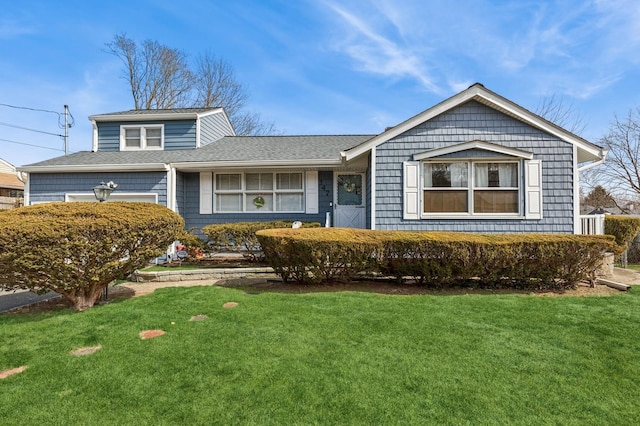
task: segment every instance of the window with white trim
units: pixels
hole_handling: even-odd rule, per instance
[[[217,212],[304,212],[304,187],[303,180],[304,176],[302,172],[271,172],[265,173],[257,172],[255,173],[216,173],[214,182],[215,208]]]
[[[120,137],[121,135],[120,148],[122,150],[159,150],[163,149],[164,142],[163,137],[163,125],[145,125],[135,126],[127,125],[121,127]]]
[[[425,161],[422,166],[423,214],[427,216],[437,214],[500,215],[516,215],[520,213],[520,180],[519,162],[507,161],[498,161],[490,162],[485,161]]]

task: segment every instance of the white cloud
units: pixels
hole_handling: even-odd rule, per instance
[[[328,7],[347,25],[348,37],[337,43],[337,49],[346,53],[359,64],[364,71],[389,77],[398,78],[412,78],[429,91],[434,93],[441,94],[442,90],[433,80],[424,61],[413,49],[395,42],[361,18],[342,7],[332,3],[327,3]]]

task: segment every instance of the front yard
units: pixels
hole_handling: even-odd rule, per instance
[[[250,291],[217,287],[163,288],[148,296],[124,300],[79,313],[64,310],[33,314],[0,314],[0,371],[26,365],[26,371],[0,380],[0,403],[4,424],[527,424],[635,424],[640,414],[640,331],[640,298],[638,289],[608,297],[551,297],[528,295],[419,295],[403,296],[353,292],[307,293],[303,294]],[[69,351],[98,344],[103,348],[93,354],[75,357]],[[167,334],[148,340],[139,339],[140,331],[162,328]],[[238,302],[237,308],[222,308],[226,302]],[[194,315],[207,315],[202,321],[188,321]]]

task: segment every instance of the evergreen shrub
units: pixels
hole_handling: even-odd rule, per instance
[[[180,216],[165,207],[156,204],[116,202],[101,203],[57,202],[24,207],[0,213],[0,289],[26,289],[41,293],[53,291],[61,294],[72,302],[76,310],[83,310],[93,306],[105,287],[115,279],[124,278],[166,251],[167,247],[179,236],[184,226],[184,221]]]
[[[629,245],[636,237],[640,231],[640,217],[632,216],[608,215],[605,218],[605,227],[604,231],[606,235],[612,235],[615,237],[615,241],[620,247],[619,251],[623,251],[627,249]]]
[[[202,232],[208,239],[207,243],[211,250],[221,252],[233,252],[240,253],[247,259],[253,262],[257,262],[264,259],[262,248],[255,234],[258,230],[280,228],[292,228],[293,221],[266,221],[264,222],[244,222],[213,224],[207,225],[202,228]],[[320,223],[315,222],[302,223],[302,228],[319,227]]]
[[[321,228],[317,229],[274,229],[258,231],[257,235],[269,263],[284,281],[323,283],[335,280],[350,280],[357,276],[374,274],[395,277],[399,282],[409,277],[430,286],[442,287],[464,283],[476,286],[531,289],[561,289],[574,287],[581,280],[593,280],[605,253],[615,248],[613,237],[558,234],[482,234],[443,232],[378,231],[354,229]]]

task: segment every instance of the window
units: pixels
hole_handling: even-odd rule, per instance
[[[163,149],[163,126],[161,125],[147,126],[121,126],[121,150],[126,150]]]
[[[289,173],[273,173],[219,173],[215,175],[215,204],[217,212],[304,212],[304,199],[303,174],[299,172]]]
[[[424,162],[422,167],[423,171],[423,214],[447,214],[451,213],[470,214],[519,214],[519,162],[489,162],[453,161],[451,162]]]

